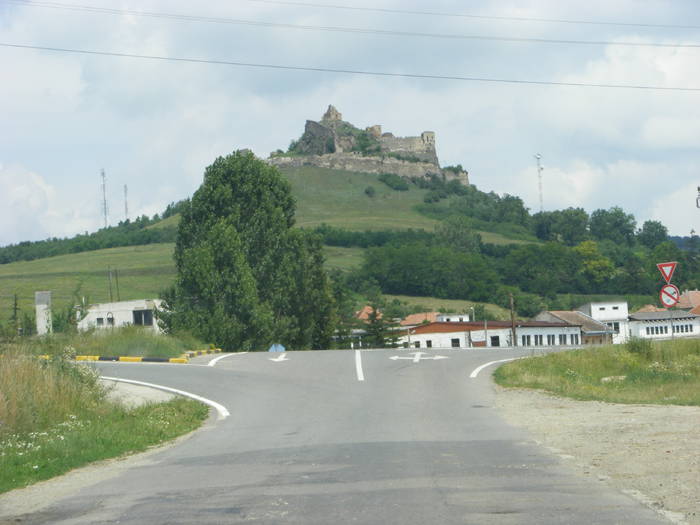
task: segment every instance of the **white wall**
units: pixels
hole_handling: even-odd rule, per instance
[[[486,338],[486,347],[492,347],[492,337],[497,336],[499,340],[499,346],[504,347],[511,346],[511,328],[496,328],[490,329],[485,333],[483,329],[469,332],[459,331],[444,333],[433,333],[413,334],[399,338],[399,345],[409,344],[409,348],[453,348],[452,339],[458,340],[458,348],[465,348],[474,347],[478,343],[484,343]],[[549,346],[547,335],[555,335],[554,346],[560,346],[559,335],[566,335],[566,342],[561,344],[568,346],[581,344],[581,338],[580,327],[516,327],[517,346]],[[523,345],[522,336],[530,336],[530,345]],[[540,345],[534,337],[538,335],[542,336],[542,344]]]
[[[671,324],[670,320],[662,320],[644,321],[632,320],[629,324],[631,332],[633,337],[648,339],[666,339],[688,337],[700,337],[700,317],[693,319],[677,319],[673,321],[674,332],[672,332]]]
[[[79,321],[78,326],[78,330],[85,330],[93,328],[100,329],[115,327],[121,327],[134,324],[134,311],[152,311],[161,306],[162,301],[157,299],[151,300],[143,300],[125,301],[109,303],[103,303],[90,306],[87,313],[84,318]],[[152,326],[143,326],[156,332],[160,332],[154,316]]]

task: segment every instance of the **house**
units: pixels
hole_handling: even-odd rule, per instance
[[[360,310],[355,313],[355,318],[361,321],[368,323],[370,319],[370,316],[373,310],[373,306],[366,305]],[[377,319],[381,319],[382,315],[381,311],[377,310]]]
[[[629,316],[630,336],[634,337],[648,339],[664,339],[692,337],[696,337],[700,336],[700,315],[680,310],[670,310],[661,312],[637,312]]]
[[[677,308],[684,310],[690,310],[694,309],[700,305],[700,290],[684,290],[680,296]]]
[[[417,326],[421,324],[436,322],[468,322],[471,320],[469,314],[459,313],[422,312],[421,313],[411,314],[400,322],[400,326],[408,328]]]
[[[628,305],[626,301],[621,300],[619,301],[593,302],[585,304],[577,309],[595,320],[603,323],[613,329],[614,333],[612,339],[613,344],[618,344],[626,342],[630,336],[629,327],[629,316]]]
[[[148,328],[158,333],[162,332],[155,321],[154,311],[162,306],[162,301],[158,299],[143,299],[137,300],[95,304],[90,306],[84,316],[78,323],[78,330],[101,329],[133,325]]]
[[[513,328],[510,321],[458,322],[436,322],[420,325],[405,331],[398,340],[400,346],[407,348],[462,348],[485,347],[507,347],[512,346],[512,334]],[[581,326],[562,322],[531,321],[515,321],[515,335],[518,346],[530,347],[543,346],[578,346],[581,342]]]
[[[596,320],[582,312],[578,311],[544,311],[534,318],[539,321],[562,322],[581,326],[581,334],[582,344],[586,345],[601,344],[611,344],[615,333],[613,328],[604,323]]]

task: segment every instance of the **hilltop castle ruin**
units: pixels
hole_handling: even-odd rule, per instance
[[[297,167],[308,165],[334,169],[368,173],[394,173],[401,176],[412,177],[425,177],[437,175],[449,180],[457,179],[464,184],[469,184],[467,171],[440,168],[435,147],[435,132],[425,131],[415,137],[397,137],[390,133],[382,133],[381,125],[375,125],[362,130],[342,120],[342,114],[331,104],[319,122],[307,120],[304,133],[298,141],[294,141],[287,153],[279,151],[270,155],[268,162],[279,167]]]

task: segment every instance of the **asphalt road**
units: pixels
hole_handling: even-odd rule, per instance
[[[577,476],[523,432],[504,423],[493,408],[492,366],[470,379],[470,373],[482,363],[520,355],[512,350],[431,350],[417,359],[408,351],[361,351],[361,368],[354,351],[289,352],[283,361],[271,361],[280,354],[256,353],[226,356],[214,367],[186,365],[98,364],[104,375],[151,382],[188,391],[221,403],[231,414],[220,421],[214,417],[191,438],[151,456],[149,462],[82,489],[36,513],[22,516],[22,523],[57,523],[188,524],[192,523],[369,524],[642,524],[665,523],[654,511],[594,480]]]

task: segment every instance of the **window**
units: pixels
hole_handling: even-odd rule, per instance
[[[420,348],[420,341],[415,341],[414,346],[416,348]]]
[[[613,305],[612,310],[619,310],[619,306],[614,306]]]
[[[551,346],[555,345],[556,339],[555,335],[551,334],[548,334],[547,337],[547,345],[549,346]]]
[[[150,310],[133,310],[133,324],[139,326],[153,326],[153,312]]]
[[[572,334],[571,336],[573,346],[574,345],[579,345],[579,335],[577,334]]]
[[[446,318],[446,322],[450,322],[452,320],[450,318]]]
[[[104,318],[100,317],[98,318],[96,318],[96,326],[103,326],[104,324]]]
[[[567,335],[565,334],[559,334],[559,345],[566,345],[567,343]]]
[[[650,335],[650,328],[648,327],[646,327],[646,335]]]
[[[529,335],[522,335],[522,346],[530,346],[531,344],[531,336]]]
[[[694,326],[692,325],[688,325],[689,331],[689,332],[693,332],[694,330]]]
[[[463,317],[460,317],[459,320],[461,322],[463,322]]]
[[[451,339],[451,346],[454,348],[459,348],[460,346],[460,342],[459,338],[455,338]]]
[[[107,325],[110,326],[114,326],[114,318],[112,317],[107,317]]]
[[[605,311],[605,307],[599,307],[599,311]]]
[[[409,348],[409,344],[408,342],[404,342],[403,344],[403,348]]]
[[[543,335],[535,335],[534,338],[534,344],[537,346],[541,346],[543,343]]]
[[[612,325],[613,330],[617,333],[619,333],[620,327],[619,322],[613,322],[613,327]]]
[[[494,347],[499,347],[500,345],[500,336],[491,336],[491,346]]]
[[[426,340],[426,347],[428,348],[432,348],[432,341],[430,340]]]

